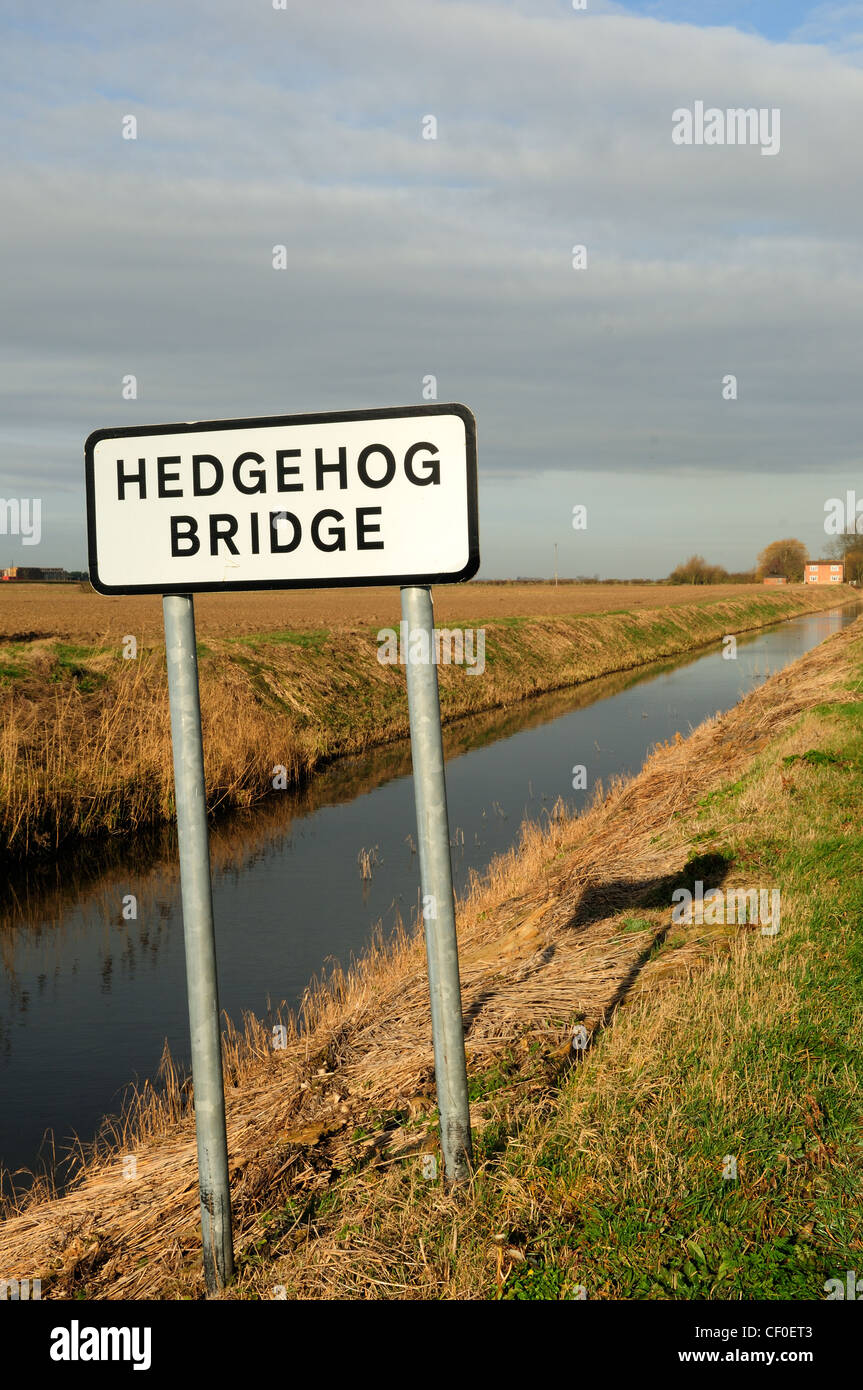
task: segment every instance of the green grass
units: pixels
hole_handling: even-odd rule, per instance
[[[863,702],[827,709],[818,720],[819,743],[801,756],[767,752],[749,776],[702,800],[701,815],[713,819],[712,833],[726,833],[736,873],[747,863],[768,864],[784,896],[781,935],[767,944],[752,932],[741,955],[720,961],[670,1012],[661,1050],[641,1061],[640,1084],[620,1084],[625,1045],[635,1046],[635,1023],[611,1049],[601,1037],[564,1090],[555,1120],[533,1146],[509,1148],[488,1191],[530,1182],[534,1216],[530,1222],[514,1218],[536,1255],[513,1267],[502,1297],[545,1300],[566,1297],[574,1272],[592,1297],[791,1300],[824,1298],[824,1281],[863,1264],[863,1206],[859,1178],[863,1149],[863,884],[860,871],[863,834],[843,823],[848,809],[863,802]],[[797,787],[763,822],[727,828],[722,821],[747,786],[754,797],[778,767],[796,763]],[[722,1176],[727,1155],[737,1159],[737,1180]],[[849,790],[846,806],[835,797],[837,779]],[[575,1118],[592,1143],[575,1143]],[[714,1034],[728,1021],[721,1048]],[[643,1092],[659,1098],[645,1110]],[[633,930],[640,919],[625,918],[624,927]]]
[[[235,643],[240,643],[256,650],[273,646],[287,645],[319,651],[330,636],[330,629],[313,629],[293,630],[287,629],[280,632],[253,633],[237,638],[229,639]]]
[[[51,647],[53,664],[49,679],[52,683],[72,681],[82,693],[91,693],[108,686],[109,678],[105,672],[93,669],[86,663],[101,655],[105,649],[81,646],[63,641],[55,641]]]
[[[468,1089],[469,1098],[472,1102],[490,1097],[496,1092],[510,1084],[519,1071],[519,1064],[511,1050],[507,1050],[498,1058],[493,1066],[469,1078]]]
[[[846,766],[846,760],[833,753],[816,749],[811,749],[802,755],[794,754],[783,758],[783,765],[790,766],[797,762],[803,762],[810,766],[820,767],[837,766]]]

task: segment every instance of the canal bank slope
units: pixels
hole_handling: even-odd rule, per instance
[[[18,633],[4,638],[0,673],[0,857],[50,856],[87,838],[166,823],[173,818],[173,780],[164,645],[114,638],[91,644]],[[298,784],[323,762],[406,737],[408,728],[402,635],[397,628],[342,625],[219,636],[210,623],[198,647],[208,800],[211,809],[250,806],[279,788]],[[501,616],[466,627],[450,618],[443,656],[467,653],[467,662],[450,661],[438,666],[444,722],[516,704],[535,696],[697,649],[769,624],[860,599],[855,589],[798,586],[783,590],[745,590],[738,595],[692,601],[691,593],[657,608],[541,616]],[[474,595],[464,589],[466,612]]]
[[[576,1297],[818,1298],[828,1280],[858,1265],[862,1225],[858,1175],[863,1114],[863,983],[859,809],[863,780],[863,624],[856,623],[774,677],[726,714],[655,750],[638,777],[610,789],[587,814],[526,829],[521,848],[498,861],[460,906],[459,925],[476,1165],[472,1182],[457,1195],[423,1176],[422,1154],[436,1152],[432,1057],[422,943],[408,937],[308,993],[303,1036],[289,1023],[288,1046],[272,1052],[268,1029],[250,1018],[226,1048],[228,1124],[239,1277],[224,1297],[553,1299]],[[201,1295],[194,1130],[176,1083],[160,1105],[149,1091],[67,1197],[32,1203],[0,1231],[0,1269],[42,1281],[42,1297],[126,1298]],[[672,903],[700,884],[724,893],[780,890],[781,912],[766,933],[753,922],[672,921]],[[570,1047],[579,1026],[590,1043],[583,1053]]]

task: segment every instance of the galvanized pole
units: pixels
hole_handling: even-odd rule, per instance
[[[404,657],[406,667],[424,926],[430,988],[436,1083],[445,1176],[450,1182],[467,1178],[472,1152],[464,1040],[438,684],[435,660],[433,604],[429,586],[406,586],[401,589],[403,625],[402,634],[408,638]]]
[[[176,799],[197,1146],[204,1271],[208,1291],[223,1288],[233,1277],[234,1269],[217,974],[211,886],[198,672],[193,603],[192,596],[165,594],[163,600]]]

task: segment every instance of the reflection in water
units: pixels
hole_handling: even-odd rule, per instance
[[[46,1124],[52,1123],[60,1145],[73,1130],[88,1138],[105,1112],[116,1108],[130,1078],[154,1076],[166,1037],[174,1057],[184,1062],[187,1046],[185,979],[175,836],[171,828],[155,832],[111,837],[69,859],[9,878],[0,915],[0,945],[4,974],[0,1013],[0,1162],[8,1168],[33,1165]],[[378,919],[386,929],[414,914],[419,887],[409,744],[402,741],[329,766],[297,793],[278,793],[254,809],[218,819],[210,837],[222,1007],[233,1017],[297,1002],[308,981],[331,956],[346,962],[362,949]],[[560,797],[572,808],[588,804],[597,782],[637,770],[651,745],[692,727],[857,616],[854,608],[809,616],[738,639],[738,660],[722,660],[721,647],[613,676],[455,723],[444,731],[455,881],[458,892],[498,852],[512,847],[524,817],[537,818]],[[587,767],[587,787],[573,792],[572,768]],[[371,877],[363,879],[358,861],[366,850],[372,859]]]

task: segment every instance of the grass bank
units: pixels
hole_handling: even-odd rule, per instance
[[[123,658],[123,643],[113,639],[91,645],[66,640],[22,638],[3,642],[0,659],[0,853],[10,859],[53,853],[83,838],[105,833],[118,834],[171,820],[175,810],[164,645],[139,643],[134,659]],[[250,632],[240,636],[208,636],[198,644],[209,808],[247,807],[272,792],[275,780],[295,785],[324,761],[404,737],[408,731],[404,667],[379,663],[378,627],[343,625],[329,628]],[[485,624],[485,667],[481,675],[455,663],[438,667],[444,721],[511,705],[531,697],[718,642],[722,637],[857,598],[855,591],[798,588],[635,611],[541,618],[505,616]]]
[[[224,1297],[520,1299],[614,1298],[821,1298],[826,1281],[860,1268],[863,1232],[859,1177],[863,1115],[863,955],[859,807],[863,790],[863,635],[857,623],[776,676],[725,715],[654,751],[639,777],[615,786],[586,814],[526,828],[520,848],[497,862],[459,907],[459,930],[475,1149],[473,1180],[457,1194],[423,1177],[423,1155],[437,1151],[427,987],[421,940],[408,936],[309,990],[301,1022],[288,1018],[288,1047],[273,1053],[266,1024],[250,1018],[227,1039],[228,1125],[239,1277]],[[0,1233],[2,1267],[43,1281],[43,1297],[177,1297],[201,1295],[194,1138],[187,1096],[172,1077],[162,1098],[146,1087],[65,1198],[31,1202]],[[724,890],[780,889],[780,931],[766,936],[756,922],[672,922],[673,893],[699,883]],[[572,1051],[577,1026],[588,1036],[586,1051]]]

